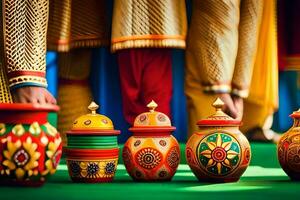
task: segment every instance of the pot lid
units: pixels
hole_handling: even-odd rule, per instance
[[[153,100],[146,106],[150,109],[148,110],[150,111],[142,113],[135,118],[134,124],[132,128],[130,128],[130,130],[135,131],[135,130],[144,131],[151,129],[157,129],[161,130],[170,131],[175,130],[175,127],[171,126],[171,122],[168,116],[165,114],[161,112],[155,111],[155,109],[159,106]]]
[[[88,109],[92,112],[85,115],[83,115],[77,118],[73,123],[73,125],[71,131],[67,132],[67,134],[80,134],[105,135],[115,135],[120,133],[120,131],[114,130],[114,126],[112,121],[111,120],[111,119],[104,115],[98,114],[97,115],[96,110],[100,107],[94,102],[92,102],[88,107]]]
[[[300,109],[298,109],[298,110],[293,112],[290,116],[290,117],[295,118],[300,118]]]
[[[211,105],[216,108],[216,113],[210,116],[205,119],[199,120],[197,123],[198,126],[240,126],[241,122],[232,118],[222,111],[222,107],[224,106],[224,102],[219,98],[217,98],[215,102]]]

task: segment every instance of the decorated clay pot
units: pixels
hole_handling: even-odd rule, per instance
[[[240,121],[235,120],[225,114],[222,110],[224,103],[218,98],[213,105],[216,109],[216,113],[209,117],[198,122],[199,131],[194,133],[187,142],[186,149],[186,158],[189,166],[198,179],[203,182],[231,182],[238,181],[248,166],[251,158],[251,152],[249,143],[244,135],[239,130]]]
[[[171,124],[170,119],[163,113],[155,111],[157,104],[153,101],[148,104],[149,112],[142,113],[136,117],[133,127],[129,129],[133,134],[124,145],[122,155],[125,166],[128,173],[135,181],[168,181],[172,179],[176,171],[180,161],[180,151],[178,141],[171,135],[175,128]]]
[[[278,144],[278,158],[281,166],[287,175],[293,180],[300,181],[300,110],[293,112],[290,116],[294,119],[294,123],[292,127],[284,134],[282,136]]]
[[[59,163],[62,152],[62,147],[60,134],[57,131],[48,121],[48,113],[58,111],[58,107],[53,105],[42,106],[31,104],[0,104],[0,184],[7,184],[31,186],[38,186],[43,184],[50,175],[54,174]]]
[[[92,102],[89,107],[92,113],[81,116],[74,121],[72,129],[67,134],[67,147],[65,147],[67,164],[70,177],[75,182],[84,182],[88,183],[105,182],[109,182],[113,180],[117,168],[119,149],[117,140],[117,136],[121,132],[118,130],[114,130],[113,122],[107,117],[96,113],[98,105]]]

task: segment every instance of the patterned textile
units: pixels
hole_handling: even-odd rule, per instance
[[[260,27],[263,9],[263,1],[259,0],[242,0],[241,3],[240,13],[239,35],[240,35],[238,45],[238,51],[232,80],[233,94],[236,90],[236,95],[245,97],[248,96],[250,83],[254,64],[258,40],[259,29]]]
[[[91,57],[92,53],[91,49],[75,49],[70,52],[64,53],[59,53],[58,56],[59,76],[60,79],[71,80],[85,80],[85,81],[89,78],[91,62]]]
[[[12,101],[11,95],[8,87],[7,84],[5,77],[5,75],[2,64],[0,62],[0,103],[11,103]]]
[[[91,101],[92,101],[92,97],[90,88],[88,84],[79,84],[75,82],[69,82],[68,84],[64,83],[59,85],[58,92],[58,105],[60,106],[60,110],[58,114],[58,129],[61,135],[63,143],[63,147],[67,145],[67,141],[66,132],[67,131],[71,130],[74,120],[78,117],[88,113],[88,112],[87,108]]]
[[[5,57],[4,52],[3,44],[4,43],[0,42],[0,103],[8,103],[12,102],[11,94],[10,93],[7,82],[6,77],[6,72],[4,68],[3,63],[5,59],[3,58]],[[3,31],[3,20],[0,20],[0,32],[2,33]],[[3,35],[4,34],[0,34],[0,41],[4,41]],[[2,9],[2,1],[0,1],[0,6]]]
[[[196,76],[201,77],[201,82],[205,91],[222,92],[231,92],[231,87],[233,84],[235,94],[244,97],[248,95],[247,89],[250,83],[255,53],[256,51],[258,30],[259,28],[262,10],[262,5],[263,1],[257,0],[194,0],[193,7],[192,16],[188,39],[187,50],[192,58],[188,58],[192,65],[196,65],[199,69]]]
[[[232,76],[234,69],[235,59],[237,54],[238,36],[239,12],[240,0],[232,0],[228,1],[218,0],[195,0],[193,3],[193,7],[192,16],[188,39],[187,49],[193,56],[193,60],[200,70],[197,75],[201,77],[201,81],[206,90],[213,89],[206,86],[216,85],[215,91],[225,92],[229,92],[231,88],[230,85]]]
[[[8,81],[10,89],[23,86],[39,86],[46,87],[47,85],[45,77],[46,57],[46,38],[48,15],[48,0],[2,0],[2,6],[3,14],[2,18],[4,39],[3,49],[4,55],[4,60],[3,64],[8,75]]]
[[[50,0],[49,28],[48,29],[48,49],[57,51],[64,52],[68,51],[73,48],[90,47],[95,47],[109,44],[109,40],[110,28],[108,21],[108,15],[107,0]]]
[[[59,76],[58,99],[58,105],[60,106],[60,110],[58,113],[58,129],[61,134],[63,141],[63,145],[67,145],[66,140],[67,140],[65,132],[71,129],[74,120],[78,117],[88,112],[87,109],[88,106],[92,100],[92,93],[89,84],[88,80],[90,72],[91,60],[92,49],[74,49],[73,51],[58,54]]]
[[[251,129],[258,127],[265,129],[270,115],[272,115],[278,106],[278,78],[277,49],[276,26],[276,0],[265,0],[264,3],[261,24],[258,37],[258,45],[255,58],[252,80],[251,83],[249,96],[244,101],[244,108],[243,125],[241,129],[243,133],[247,133]],[[196,122],[200,119],[207,117],[214,111],[210,104],[213,102],[218,95],[216,94],[208,94],[203,92],[203,86],[200,84],[202,81],[199,76],[201,70],[195,59],[194,52],[188,48],[186,53],[187,63],[185,74],[185,91],[187,99],[188,115],[188,121],[189,135],[190,135],[197,130]]]
[[[114,7],[112,31],[112,44],[111,48],[113,52],[117,50],[130,48],[159,47],[185,48],[185,40],[187,28],[186,10],[185,1],[183,0],[114,0]]]

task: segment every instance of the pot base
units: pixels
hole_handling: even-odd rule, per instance
[[[111,178],[97,178],[93,179],[89,178],[72,178],[74,177],[71,178],[73,182],[78,183],[100,183],[111,182],[113,181],[113,177]]]
[[[240,178],[234,178],[220,179],[204,178],[198,178],[199,182],[210,183],[229,183],[238,182]]]

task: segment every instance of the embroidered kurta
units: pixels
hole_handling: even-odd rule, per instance
[[[174,48],[185,48],[185,41],[187,28],[186,7],[184,0],[115,0],[114,3],[113,17],[112,28],[111,49],[113,52],[118,50],[132,48],[163,48],[167,47]]]
[[[1,3],[2,10],[1,27],[3,33],[1,43],[1,55],[2,69],[1,82],[5,82],[11,90],[19,87],[28,86],[35,86],[46,87],[47,83],[45,78],[46,58],[46,37],[48,18],[48,0],[3,0]],[[7,101],[7,94],[10,92],[3,85],[1,89],[1,94],[6,94],[5,101]]]
[[[193,3],[193,8],[190,28],[189,31],[187,49],[188,53],[187,58],[188,65],[198,69],[194,76],[200,77],[202,86],[205,91],[222,92],[232,92],[237,95],[244,97],[248,97],[248,89],[250,84],[257,45],[258,34],[262,15],[262,8],[263,1],[259,0],[232,0],[228,1],[220,0],[195,0]]]
[[[48,37],[48,49],[61,52],[66,52],[74,48],[97,47],[109,44],[110,32],[108,5],[108,0],[49,0],[50,4],[49,22]]]

